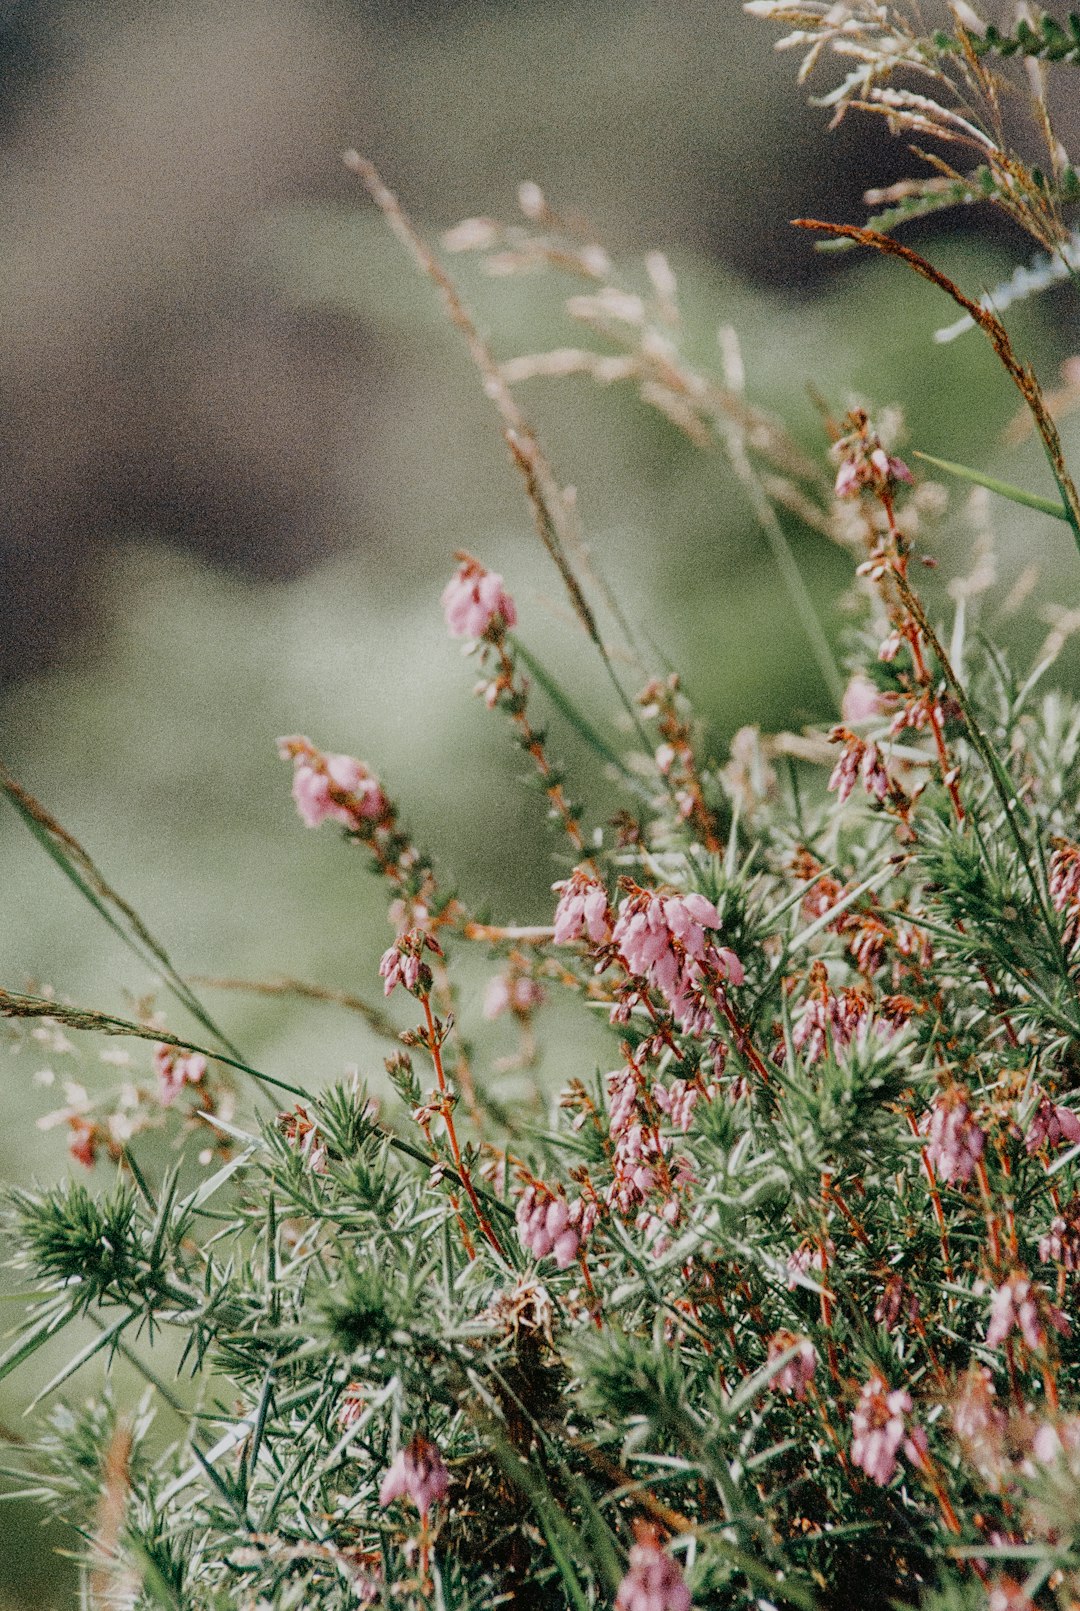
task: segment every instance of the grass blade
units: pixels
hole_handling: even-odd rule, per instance
[[[208,1033],[236,1057],[240,1055],[172,963],[168,953],[143,922],[133,907],[108,883],[80,842],[0,764],[0,787],[33,836],[91,907],[145,967],[160,974],[167,987]]]
[[[963,465],[940,459],[916,449],[913,456],[947,473],[982,487],[1017,504],[1037,510],[1052,517],[1071,524],[1069,513],[1061,501],[1035,494]]]

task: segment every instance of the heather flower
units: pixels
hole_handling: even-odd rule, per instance
[[[278,1115],[278,1128],[286,1140],[305,1161],[312,1174],[324,1174],[327,1166],[328,1152],[326,1140],[307,1110],[302,1104],[297,1103],[293,1112],[283,1112]]]
[[[88,1168],[92,1168],[96,1161],[100,1138],[99,1128],[93,1121],[83,1116],[73,1115],[69,1120],[72,1135],[68,1148],[71,1157]]]
[[[904,1417],[913,1409],[910,1395],[904,1390],[889,1391],[883,1378],[876,1372],[864,1386],[852,1417],[851,1459],[878,1485],[884,1486],[891,1480],[896,1468],[898,1453],[907,1436]]]
[[[1054,1216],[1048,1232],[1040,1238],[1038,1245],[1039,1258],[1043,1263],[1053,1262],[1061,1264],[1068,1271],[1080,1270],[1080,1202],[1074,1197],[1061,1214]]]
[[[856,410],[848,417],[853,429],[835,444],[831,452],[839,464],[834,489],[836,497],[842,498],[854,495],[864,486],[878,492],[890,493],[898,482],[913,483],[911,469],[900,459],[887,453],[871,429],[866,415],[860,410]]]
[[[576,868],[569,879],[557,882],[552,888],[560,894],[554,917],[554,939],[557,944],[568,944],[585,936],[593,946],[608,944],[612,934],[611,915],[604,886],[590,873],[581,868]]]
[[[338,1404],[335,1418],[338,1426],[344,1431],[350,1429],[359,1421],[366,1402],[366,1395],[362,1382],[351,1381],[345,1386]]]
[[[1047,1096],[1042,1095],[1028,1128],[1025,1138],[1025,1146],[1028,1153],[1032,1154],[1044,1144],[1052,1150],[1064,1141],[1071,1145],[1080,1142],[1080,1118],[1072,1109],[1054,1104]]]
[[[888,946],[893,937],[892,931],[887,924],[869,914],[860,914],[853,920],[849,949],[853,961],[858,971],[868,978],[875,974],[884,962]]]
[[[698,1087],[682,1079],[675,1079],[668,1089],[658,1080],[652,1088],[652,1098],[657,1108],[667,1116],[672,1126],[685,1134],[689,1131],[692,1122],[693,1112],[701,1093]]]
[[[995,1290],[991,1305],[991,1312],[986,1335],[986,1344],[993,1349],[999,1347],[1014,1329],[1020,1332],[1028,1348],[1037,1354],[1044,1351],[1047,1338],[1043,1322],[1044,1316],[1061,1335],[1067,1335],[1070,1329],[1069,1323],[1063,1314],[1043,1299],[1040,1291],[1022,1271],[1016,1271]]]
[[[734,952],[707,939],[705,930],[719,928],[720,918],[714,904],[701,894],[667,895],[639,888],[622,900],[611,936],[629,973],[643,977],[663,995],[674,1017],[685,1030],[702,1027],[701,995],[705,967],[738,986],[743,982],[743,967]]]
[[[691,1596],[678,1563],[661,1548],[659,1531],[649,1525],[638,1523],[637,1540],[629,1553],[629,1566],[616,1594],[613,1611],[691,1611]]]
[[[672,1244],[671,1230],[679,1223],[681,1211],[678,1199],[672,1196],[663,1205],[659,1213],[644,1208],[635,1219],[635,1227],[642,1235],[643,1242],[657,1258],[662,1256]]]
[[[363,823],[377,820],[387,811],[387,802],[378,781],[361,762],[347,755],[320,752],[303,735],[279,739],[278,748],[280,756],[294,761],[292,794],[301,818],[310,827],[317,827],[325,820],[336,821],[355,832]]]
[[[610,1133],[616,1139],[627,1130],[633,1120],[637,1108],[638,1088],[635,1070],[628,1065],[609,1073],[606,1078]]]
[[[860,989],[846,989],[835,995],[824,992],[815,993],[805,1002],[793,1027],[792,1038],[794,1046],[808,1063],[815,1063],[831,1048],[834,1055],[845,1048],[859,1035],[869,1031],[872,1022],[872,1003]],[[879,1026],[881,1033],[891,1033],[891,1026]]]
[[[805,1241],[787,1257],[786,1264],[788,1272],[787,1284],[788,1290],[793,1290],[802,1283],[800,1278],[814,1278],[823,1283],[826,1271],[835,1254],[835,1245],[830,1238],[823,1243]]]
[[[800,1401],[804,1399],[817,1365],[817,1353],[812,1343],[806,1337],[800,1338],[784,1328],[773,1335],[768,1341],[768,1359],[774,1360],[794,1348],[796,1353],[772,1376],[771,1386],[780,1393]]]
[[[657,1156],[658,1137],[639,1122],[632,1122],[618,1136],[612,1157],[613,1180],[608,1192],[608,1203],[624,1214],[644,1202],[652,1191],[656,1181],[656,1171],[652,1164]]]
[[[893,1274],[886,1278],[884,1289],[875,1306],[874,1313],[874,1322],[884,1325],[888,1331],[894,1330],[902,1318],[913,1320],[918,1316],[918,1303],[915,1295],[899,1275]]]
[[[1007,1415],[997,1400],[991,1372],[985,1365],[974,1365],[965,1374],[950,1407],[953,1432],[959,1442],[965,1458],[986,1480],[996,1487],[1004,1468],[1004,1440],[1007,1427]]]
[[[432,985],[431,971],[423,960],[425,950],[441,956],[441,948],[433,935],[422,929],[412,929],[404,933],[383,953],[378,971],[384,982],[384,995],[388,996],[400,983],[410,992],[420,995],[429,993]]]
[[[543,1185],[529,1184],[519,1200],[515,1215],[520,1239],[524,1247],[539,1259],[553,1255],[558,1269],[566,1269],[576,1260],[582,1243],[582,1236],[571,1207],[564,1197],[551,1194]]]
[[[424,1524],[433,1505],[444,1498],[448,1490],[449,1474],[436,1444],[417,1433],[406,1448],[400,1451],[383,1477],[379,1492],[380,1504],[384,1507],[396,1500],[405,1499],[414,1504]]]
[[[847,802],[860,776],[866,793],[880,804],[885,802],[893,785],[877,744],[867,743],[843,726],[835,727],[830,736],[832,742],[843,742],[844,748],[826,787],[836,793],[841,806]]]
[[[945,1183],[964,1184],[970,1179],[982,1156],[985,1143],[984,1134],[972,1116],[967,1101],[967,1092],[961,1087],[953,1087],[936,1098],[928,1116],[924,1116],[923,1127],[928,1130],[927,1156],[938,1177]]]
[[[154,1049],[153,1058],[153,1068],[158,1079],[160,1101],[168,1107],[186,1084],[198,1085],[206,1074],[207,1060],[203,1054],[196,1052],[187,1052],[176,1046],[158,1042]]]
[[[452,636],[474,640],[490,637],[498,637],[517,623],[517,613],[513,601],[504,589],[502,575],[487,570],[473,557],[461,554],[459,568],[442,593],[442,605],[447,626]]]
[[[1067,950],[1071,950],[1080,932],[1080,848],[1065,840],[1058,840],[1051,854],[1048,871],[1048,885],[1051,902],[1055,910],[1066,918],[1063,942]]]

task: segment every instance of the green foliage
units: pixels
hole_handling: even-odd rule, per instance
[[[1003,31],[991,22],[982,33],[965,32],[962,40],[945,32],[934,33],[934,43],[942,51],[960,54],[969,48],[977,57],[994,55],[1006,58],[1018,54],[1022,56],[1055,63],[1080,63],[1080,13],[1070,11],[1063,26],[1049,12],[1043,12],[1033,22],[1023,16],[1011,31]]]
[[[982,609],[975,584],[923,601],[912,575],[941,515],[861,407],[836,426],[832,465],[808,464],[785,427],[746,400],[733,337],[719,377],[689,363],[667,260],[649,258],[646,295],[606,277],[610,268],[526,186],[526,229],[479,228],[528,267],[572,268],[592,289],[567,305],[602,346],[559,361],[598,378],[625,377],[693,442],[725,451],[844,715],[840,726],[769,737],[746,727],[722,758],[711,752],[680,682],[611,599],[587,599],[573,508],[458,293],[369,163],[350,163],[440,293],[498,409],[542,539],[625,721],[616,744],[510,630],[518,614],[500,579],[466,554],[447,590],[449,626],[468,635],[486,705],[507,722],[561,838],[554,924],[489,922],[447,883],[367,766],[297,736],[282,742],[301,814],[382,880],[395,933],[378,975],[409,1002],[386,1100],[353,1077],[311,1097],[299,1075],[268,1075],[224,1040],[162,948],[74,839],[12,780],[4,787],[23,819],[98,914],[149,962],[214,1044],[169,1035],[145,1002],[124,1016],[88,1011],[33,989],[0,992],[0,1012],[57,1047],[70,1035],[154,1042],[154,1084],[133,1078],[111,1112],[72,1090],[63,1120],[79,1167],[116,1166],[118,1183],[10,1192],[9,1241],[29,1288],[0,1375],[20,1367],[69,1325],[90,1332],[38,1395],[49,1399],[92,1362],[114,1376],[108,1394],[79,1412],[62,1403],[7,1471],[77,1528],[85,1598],[146,1607],[600,1608],[911,1606],[1067,1607],[1080,1593],[1080,1336],[1064,1314],[1080,1272],[1080,1117],[1075,1110],[1080,960],[1080,704],[1066,690],[1038,694],[1056,649],[1022,675],[971,625]],[[782,516],[804,520],[853,556],[847,687],[789,550]],[[980,323],[1032,412],[1072,524],[1076,497],[1052,415],[1003,327],[929,264],[885,241]],[[527,1081],[552,992],[603,1034],[604,1063],[587,1079],[568,1055],[556,1104]],[[474,1001],[459,983],[478,947],[496,967],[485,1010],[515,1025],[522,1100],[492,1098],[497,1062],[468,1036]],[[616,815],[575,799],[532,706],[534,682],[619,795]],[[855,8],[859,21],[896,30],[855,73],[871,101],[895,63],[932,60],[887,10]],[[996,154],[994,197],[1049,229],[1060,199],[1027,168],[1013,196]],[[147,1388],[135,1412],[116,1407],[132,1370]],[[292,1109],[266,1112],[266,1093],[287,1092]],[[240,1076],[262,1106],[238,1111]],[[826,31],[847,11],[807,12]],[[389,1022],[349,997],[384,1037]],[[878,99],[914,119],[926,106]]]

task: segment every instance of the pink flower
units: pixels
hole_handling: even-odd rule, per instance
[[[580,1226],[582,1204],[575,1204],[573,1210],[564,1197],[549,1193],[546,1187],[529,1184],[519,1200],[515,1215],[520,1239],[524,1247],[537,1258],[554,1256],[557,1268],[563,1271],[576,1261],[582,1243],[582,1234]]]
[[[638,1091],[637,1079],[633,1067],[625,1066],[608,1074],[606,1078],[610,1131],[613,1137],[618,1137],[629,1127],[636,1112]]]
[[[338,1426],[343,1430],[347,1430],[356,1424],[362,1414],[366,1400],[365,1390],[360,1382],[350,1381],[343,1390],[337,1409],[335,1418]]]
[[[569,879],[558,882],[552,887],[560,896],[554,916],[554,939],[556,944],[568,944],[585,937],[595,946],[607,944],[611,938],[611,915],[604,886],[591,874],[580,868],[576,868]]]
[[[171,1104],[185,1084],[199,1084],[206,1073],[207,1061],[203,1054],[196,1052],[185,1052],[179,1047],[159,1042],[155,1047],[153,1055],[153,1067],[158,1079],[160,1100],[166,1106]]]
[[[788,1290],[793,1290],[801,1284],[800,1277],[808,1277],[824,1283],[827,1269],[835,1254],[835,1244],[829,1238],[824,1244],[804,1242],[788,1256],[786,1261],[788,1272],[787,1284]]]
[[[907,1436],[904,1417],[912,1410],[912,1400],[905,1390],[889,1391],[883,1378],[876,1371],[864,1386],[852,1417],[851,1459],[877,1484],[883,1486],[890,1481],[896,1468],[898,1453]]]
[[[442,605],[447,626],[452,636],[468,639],[497,638],[517,623],[517,613],[513,601],[505,591],[501,575],[486,570],[478,561],[461,553],[459,568],[442,593]]]
[[[432,934],[422,929],[417,928],[406,931],[383,953],[378,970],[384,981],[384,995],[388,996],[400,982],[406,990],[419,996],[429,994],[432,986],[431,970],[423,960],[424,951],[430,951],[439,956],[443,954],[439,944]]]
[[[681,1028],[689,1030],[708,1027],[709,1015],[702,998],[706,969],[738,986],[744,981],[743,967],[735,953],[706,938],[706,930],[719,928],[720,918],[714,904],[701,894],[669,895],[638,888],[622,900],[611,936],[629,973],[643,977],[662,994]]]
[[[826,1001],[814,995],[805,1002],[793,1031],[793,1044],[809,1064],[817,1062],[830,1047],[834,1054],[845,1048],[861,1033],[868,1032],[872,1024],[872,1003],[860,990],[846,989],[837,995],[830,994]],[[879,1034],[884,1027],[878,1025]]]
[[[841,714],[844,723],[857,724],[881,717],[885,712],[885,701],[883,695],[873,682],[863,673],[856,673],[850,678],[842,699]]]
[[[875,1306],[874,1313],[874,1321],[885,1326],[890,1333],[899,1323],[902,1318],[913,1320],[918,1316],[918,1303],[915,1295],[899,1275],[891,1274],[886,1278],[883,1291]]]
[[[674,1127],[684,1133],[689,1132],[694,1109],[701,1093],[697,1087],[681,1079],[674,1079],[669,1090],[659,1080],[653,1085],[652,1094],[656,1107],[665,1113]]]
[[[83,1116],[73,1115],[68,1120],[73,1135],[68,1148],[70,1156],[88,1168],[92,1168],[96,1161],[100,1137],[97,1125],[91,1120]]]
[[[771,1384],[774,1389],[784,1395],[801,1401],[805,1398],[808,1386],[814,1375],[817,1363],[817,1352],[808,1338],[800,1338],[790,1331],[781,1329],[768,1341],[768,1359],[773,1360],[795,1348],[794,1355],[773,1375]]]
[[[407,1499],[414,1505],[425,1523],[433,1504],[443,1499],[448,1491],[449,1474],[436,1444],[417,1433],[407,1447],[401,1450],[383,1477],[379,1492],[380,1504],[385,1507],[397,1499]]]
[[[1041,1292],[1022,1271],[1015,1271],[994,1293],[986,1336],[987,1346],[994,1348],[999,1347],[1014,1329],[1018,1329],[1031,1352],[1043,1353],[1047,1339],[1043,1322],[1044,1318],[1062,1335],[1068,1335],[1071,1328],[1065,1316],[1046,1301]]]
[[[831,742],[843,742],[844,749],[830,777],[827,788],[837,793],[839,803],[843,805],[850,796],[860,776],[866,793],[880,804],[885,802],[893,785],[876,743],[867,744],[843,726],[835,727],[830,736]]]
[[[901,460],[887,453],[872,431],[865,415],[856,410],[848,419],[854,428],[833,446],[833,455],[839,461],[834,490],[838,498],[852,496],[865,486],[879,492],[890,492],[897,482],[911,483],[913,478],[910,468]]]
[[[651,1525],[639,1523],[636,1528],[637,1540],[630,1551],[628,1570],[619,1587],[614,1604],[615,1611],[691,1611],[691,1596],[678,1563],[661,1548],[659,1532]]]
[[[1003,1466],[1004,1456],[1004,1439],[1008,1423],[1006,1413],[997,1401],[991,1371],[984,1365],[973,1365],[961,1380],[958,1393],[951,1406],[952,1428],[965,1457],[985,1479],[995,1484]]]
[[[1080,1204],[1074,1196],[1062,1214],[1054,1217],[1048,1233],[1040,1238],[1038,1245],[1039,1258],[1043,1263],[1052,1262],[1060,1263],[1066,1270],[1073,1271],[1080,1269]]]
[[[607,1194],[608,1203],[625,1213],[645,1202],[655,1185],[658,1138],[652,1130],[648,1130],[639,1122],[632,1122],[618,1134],[612,1158],[613,1180]]]
[[[301,818],[309,827],[316,827],[326,820],[336,821],[356,832],[362,822],[376,820],[386,812],[387,802],[378,781],[361,762],[347,755],[319,752],[306,737],[300,735],[279,739],[278,748],[280,756],[294,761],[292,794]]]
[[[1025,1137],[1025,1146],[1028,1153],[1032,1155],[1044,1143],[1052,1150],[1064,1141],[1073,1144],[1080,1142],[1080,1119],[1075,1112],[1067,1107],[1056,1105],[1046,1096],[1042,1095]]]
[[[1057,911],[1063,912],[1080,900],[1080,849],[1065,841],[1059,841],[1051,856],[1049,868],[1049,891],[1052,903]]]
[[[936,1098],[929,1115],[925,1116],[921,1128],[928,1128],[929,1136],[926,1152],[932,1166],[943,1183],[965,1184],[974,1172],[983,1153],[985,1136],[971,1115],[967,1100],[967,1092],[961,1087],[953,1087]]]
[[[327,1168],[328,1152],[326,1140],[307,1110],[301,1103],[297,1103],[293,1112],[282,1112],[277,1115],[277,1127],[288,1143],[304,1159],[312,1174],[324,1174]]]

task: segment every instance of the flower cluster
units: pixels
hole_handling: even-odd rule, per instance
[[[565,1270],[577,1260],[583,1238],[583,1206],[580,1201],[571,1206],[562,1195],[551,1195],[541,1184],[529,1184],[518,1200],[515,1216],[522,1245],[538,1259],[553,1256],[558,1269]]]
[[[324,821],[337,822],[355,832],[361,831],[363,824],[379,820],[386,813],[387,803],[377,779],[357,760],[347,755],[321,752],[306,738],[300,735],[279,739],[279,755],[294,762],[292,794],[300,816],[309,827],[317,827]]]
[[[160,1097],[163,1104],[170,1105],[186,1085],[198,1085],[203,1081],[207,1068],[207,1059],[202,1053],[186,1052],[181,1048],[167,1043],[160,1043],[154,1048],[153,1065],[158,1081]]]
[[[641,978],[660,993],[673,1016],[683,1029],[710,1023],[710,991],[725,979],[738,987],[744,980],[742,965],[733,951],[707,938],[707,931],[720,929],[721,920],[714,904],[702,894],[668,895],[634,886],[620,903],[611,938],[620,959],[630,974]]]
[[[906,1418],[913,1408],[910,1393],[902,1389],[890,1391],[881,1374],[875,1374],[864,1384],[851,1421],[852,1436],[851,1459],[874,1482],[882,1486],[889,1484],[896,1469],[898,1453],[908,1436]]]
[[[499,637],[517,622],[516,606],[504,588],[503,579],[498,573],[489,571],[477,560],[467,554],[458,554],[459,567],[441,595],[447,628],[453,636],[470,640]]]
[[[11,1191],[4,1237],[29,1303],[0,1362],[0,1376],[85,1323],[87,1335],[45,1394],[88,1363],[122,1358],[150,1387],[145,1405],[122,1404],[126,1374],[80,1412],[65,1403],[43,1435],[10,1454],[23,1491],[46,1495],[84,1541],[87,1593],[230,1606],[594,1606],[626,1611],[859,1603],[1024,1610],[1080,1605],[1080,1337],[1071,1322],[1080,1278],[1080,1117],[1077,1113],[1080,703],[1068,688],[1045,693],[1052,655],[1016,669],[970,623],[971,583],[923,598],[913,582],[932,517],[886,430],[857,409],[837,431],[833,466],[815,466],[744,397],[737,349],[725,336],[723,383],[699,376],[679,355],[675,276],[655,255],[633,289],[528,186],[518,236],[478,220],[463,235],[501,245],[524,267],[559,266],[593,281],[570,311],[618,351],[563,353],[557,369],[629,378],[693,440],[721,438],[770,538],[779,506],[856,549],[844,676],[823,633],[806,628],[843,721],[765,736],[744,728],[726,756],[709,753],[679,680],[631,646],[633,685],[577,575],[570,506],[520,416],[501,368],[381,181],[358,156],[350,163],[438,281],[498,403],[537,521],[629,725],[612,741],[510,633],[518,617],[501,578],[466,554],[442,597],[447,627],[481,668],[484,699],[508,722],[563,839],[553,914],[474,918],[400,829],[395,806],[365,764],[294,737],[280,741],[303,822],[336,824],[388,885],[395,938],[377,966],[386,996],[402,986],[417,1017],[402,1032],[361,994],[285,981],[256,987],[347,1007],[396,1048],[383,1064],[393,1093],[369,1099],[357,1076],[318,1088],[322,1057],[265,1072],[249,1062],[74,840],[0,773],[0,783],[201,1027],[184,1046],[144,1007],[130,1020],[0,988],[0,1014],[30,1027],[15,1048],[58,1059],[66,1032],[151,1043],[157,1093],[135,1086],[110,1113],[73,1078],[58,1115],[82,1164],[107,1151],[113,1179]],[[942,127],[911,88],[887,83],[886,58],[933,71],[934,49],[869,0],[757,3],[847,58],[873,104]],[[1080,504],[1035,378],[989,310],[960,298],[1006,360],[1049,450],[1063,514],[1080,533]],[[604,771],[604,786],[576,804],[533,716],[523,667]],[[1060,62],[1075,49],[1063,26],[1047,19],[979,37],[986,49]],[[978,100],[984,61],[956,4],[947,43]],[[522,1056],[499,1061],[475,1025],[481,1013],[514,1019]],[[220,1101],[211,1064],[254,1078],[252,1110],[236,1115]],[[1041,174],[1047,228],[1069,194],[1063,155]],[[179,1164],[138,1145],[149,1113]],[[238,1141],[244,1150],[189,1188],[188,1177]],[[293,1104],[258,1128],[268,1088]],[[542,1049],[534,1017],[545,999],[555,1045]]]
[[[639,1529],[637,1540],[630,1550],[628,1570],[618,1589],[614,1603],[616,1611],[690,1611],[691,1601],[690,1592],[677,1562],[662,1549],[658,1530],[643,1524]]]
[[[420,1434],[416,1434],[407,1446],[400,1450],[383,1477],[379,1490],[379,1503],[385,1507],[399,1500],[406,1500],[416,1508],[422,1521],[426,1521],[434,1505],[446,1497],[449,1487],[449,1473],[437,1445]]]
[[[969,1180],[979,1164],[985,1147],[985,1135],[970,1112],[968,1094],[963,1087],[951,1087],[936,1098],[928,1114],[924,1116],[924,1128],[928,1136],[926,1154],[938,1177],[945,1183],[963,1185]]]

